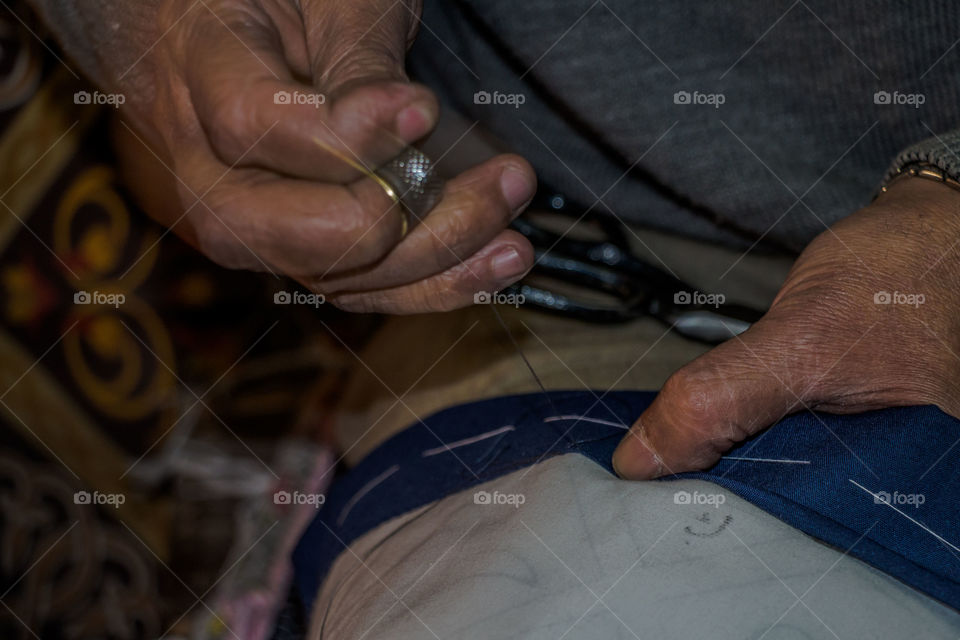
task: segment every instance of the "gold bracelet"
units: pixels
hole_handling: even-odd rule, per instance
[[[960,190],[960,181],[951,177],[941,168],[933,164],[925,162],[918,162],[906,165],[900,168],[897,172],[885,185],[881,187],[881,193],[885,193],[891,185],[906,177],[917,177],[935,181],[945,184],[955,189]]]

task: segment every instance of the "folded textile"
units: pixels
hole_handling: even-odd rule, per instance
[[[960,547],[958,543],[956,499],[960,486],[955,457],[949,455],[960,437],[957,420],[932,406],[889,409],[845,416],[804,412],[789,417],[730,452],[709,472],[676,475],[715,482],[804,532],[837,547],[955,609],[960,609]],[[557,455],[579,452],[613,473],[609,458],[626,429],[656,395],[651,392],[613,392],[601,395],[589,392],[551,392],[549,401],[541,394],[503,397],[454,407],[440,412],[412,426],[384,443],[337,483],[294,551],[295,580],[302,602],[310,605],[335,558],[353,541],[385,521],[436,500]]]

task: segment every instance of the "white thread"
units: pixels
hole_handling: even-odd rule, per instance
[[[887,500],[883,499],[879,495],[872,492],[853,480],[847,479],[853,484],[874,497],[874,500],[891,508],[936,538],[956,551],[960,552],[960,548],[954,545],[924,525],[894,506]]]
[[[629,429],[629,427],[623,424],[596,418],[591,418],[586,416],[570,415],[560,415],[545,418],[542,422],[549,422],[573,420],[588,422],[625,429]]]
[[[460,440],[431,449],[426,450],[421,453],[421,457],[428,457],[460,447],[478,442],[501,434],[507,432],[515,430],[515,426],[508,425],[503,427],[468,438]]]
[[[348,502],[344,507],[337,520],[337,525],[341,527],[349,513],[359,500],[387,478],[400,469],[399,465],[394,465],[385,471],[362,487]]]
[[[790,464],[811,464],[811,462],[807,460],[776,459],[760,458],[737,457],[727,456],[723,456],[723,459],[730,460],[743,461]]]

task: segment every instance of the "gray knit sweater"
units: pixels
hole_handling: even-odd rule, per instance
[[[620,217],[711,239],[750,243],[759,238],[798,250],[828,225],[869,203],[892,163],[907,157],[929,160],[960,174],[960,132],[949,133],[960,124],[960,3],[894,0],[655,1],[621,0],[447,0],[426,3],[423,28],[411,56],[412,69],[454,107],[483,122],[533,162],[542,180],[589,206],[597,201]]]
[[[764,2],[701,0],[426,0],[420,35],[410,57],[411,73],[434,88],[447,105],[475,118],[533,162],[542,181],[579,202],[655,227],[746,247],[758,240],[798,250],[827,226],[869,202],[891,165],[913,157],[935,162],[959,178],[960,122],[960,4],[925,0],[776,0]],[[114,0],[33,0],[70,54],[93,79],[108,85],[101,62],[124,32],[108,19]],[[149,12],[136,10],[135,29],[149,31]]]

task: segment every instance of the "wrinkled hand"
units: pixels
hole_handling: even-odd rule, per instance
[[[533,196],[536,178],[528,164],[517,156],[498,156],[448,182],[441,204],[403,240],[401,213],[376,183],[342,160],[342,155],[373,167],[395,156],[405,144],[425,136],[436,124],[438,105],[428,88],[408,82],[402,62],[418,26],[420,2],[383,0],[157,0],[156,45],[141,41],[127,43],[146,55],[115,82],[127,99],[122,112],[131,129],[119,128],[121,151],[127,171],[147,210],[223,266],[273,271],[290,275],[342,307],[352,310],[402,312],[448,309],[469,304],[476,290],[498,290],[518,279],[534,262],[528,241],[505,227]],[[177,177],[155,164],[144,143]]]
[[[799,257],[768,313],[745,333],[726,342],[672,374],[651,406],[637,420],[614,454],[614,465],[621,477],[639,479],[709,468],[735,444],[761,431],[791,412],[807,409],[836,413],[851,413],[892,406],[935,404],[955,417],[960,414],[960,192],[918,177],[899,181],[871,205],[846,218],[816,238]]]

